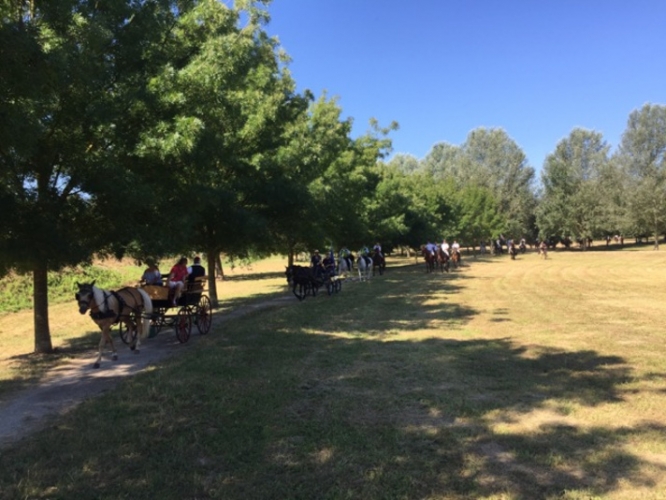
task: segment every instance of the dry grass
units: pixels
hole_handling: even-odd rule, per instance
[[[508,257],[467,259],[467,265],[449,275],[425,274],[422,266],[395,267],[415,262],[391,259],[387,274],[368,283],[345,283],[341,295],[304,300],[227,323],[224,337],[208,335],[193,352],[74,412],[56,431],[45,432],[0,460],[0,491],[30,497],[239,498],[591,499],[666,499],[666,344],[661,321],[666,311],[666,253],[631,247],[622,251],[552,252],[545,262],[532,252],[511,261]],[[221,298],[234,305],[235,295],[249,301],[284,292],[283,261],[279,259],[236,271],[218,285]],[[63,330],[76,336],[74,323],[90,328],[72,305],[63,310]],[[13,328],[10,319],[3,318],[0,328]],[[68,458],[56,464],[50,454]],[[113,418],[122,410],[126,418]]]

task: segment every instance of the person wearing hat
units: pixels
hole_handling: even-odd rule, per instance
[[[140,280],[146,284],[144,285],[153,285],[162,286],[162,277],[160,272],[154,260],[152,259],[147,259],[146,263],[148,267],[145,270]]]

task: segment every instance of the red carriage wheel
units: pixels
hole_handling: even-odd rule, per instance
[[[174,322],[174,327],[176,334],[177,338],[180,343],[186,343],[189,339],[191,334],[192,322],[192,318],[190,309],[186,306],[180,308]]]
[[[195,321],[197,328],[200,334],[206,334],[209,332],[212,322],[212,309],[210,300],[206,295],[202,295],[199,300],[198,306],[195,309],[196,318]]]

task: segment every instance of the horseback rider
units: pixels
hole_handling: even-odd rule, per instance
[[[454,254],[458,256],[458,260],[460,260],[461,255],[460,250],[460,246],[458,242],[454,238],[453,244],[452,242],[451,247],[450,249],[452,254]]]
[[[382,249],[380,243],[378,242],[374,244],[373,250],[375,253],[377,255],[383,259],[384,257],[382,253]]]
[[[425,245],[425,249],[429,254],[433,258],[438,247],[429,240],[427,244]]]
[[[368,253],[370,253],[368,247],[364,245],[359,251],[358,253],[361,258],[365,261],[367,266],[369,266],[372,264],[372,260]]]
[[[344,259],[347,265],[347,269],[351,271],[353,268],[353,259],[350,251],[347,247],[343,246],[340,251],[339,253],[339,257],[340,259]]]
[[[447,257],[450,257],[449,249],[450,250],[449,244],[446,239],[445,237],[441,245],[441,248],[444,253]]]
[[[333,250],[331,250],[323,260],[322,264],[328,274],[331,276],[335,275],[336,264]]]

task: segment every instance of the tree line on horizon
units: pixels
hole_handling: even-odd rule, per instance
[[[396,122],[384,127],[372,119],[366,133],[352,138],[352,118],[344,119],[336,98],[298,91],[288,68],[289,57],[263,28],[270,19],[266,0],[236,0],[231,7],[217,0],[64,0],[57,2],[6,0],[0,4],[0,208],[7,216],[0,220],[0,276],[12,271],[33,275],[35,352],[52,352],[48,315],[47,272],[92,261],[93,255],[132,257],[139,261],[198,250],[206,253],[210,270],[220,252],[231,256],[283,254],[292,262],[295,254],[320,246],[350,247],[380,240],[385,247],[418,247],[428,240],[448,235],[471,247],[498,234],[584,237],[619,231],[625,234],[664,233],[666,108],[649,104],[632,114],[619,151],[613,157],[599,133],[575,129],[546,160],[542,175],[543,191],[535,190],[535,173],[519,146],[501,129],[472,130],[463,146],[439,144],[422,160],[401,154],[386,162]],[[211,272],[211,302],[218,303]]]

